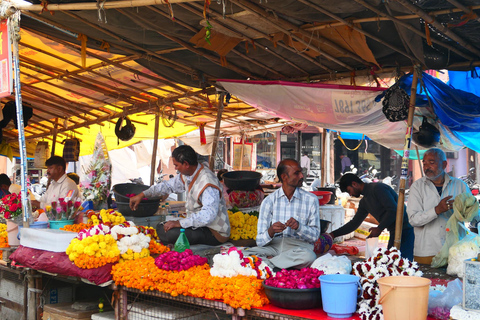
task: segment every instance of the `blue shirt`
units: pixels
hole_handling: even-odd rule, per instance
[[[280,188],[264,199],[261,205],[257,227],[257,237],[256,241],[258,246],[266,246],[272,239],[268,233],[268,228],[274,223],[279,221],[285,223],[292,217],[298,221],[299,225],[298,229],[287,228],[281,233],[274,234],[274,237],[281,236],[295,238],[312,244],[319,238],[320,232],[319,203],[316,196],[299,188],[296,189],[290,201],[284,193],[283,188]]]

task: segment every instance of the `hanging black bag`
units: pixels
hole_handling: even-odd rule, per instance
[[[383,106],[382,110],[385,116],[390,122],[394,122],[403,121],[408,118],[408,110],[410,103],[410,98],[406,91],[399,86],[398,82],[386,90],[385,96],[382,102]]]
[[[118,120],[115,127],[115,133],[118,139],[122,140],[123,141],[127,141],[133,138],[136,130],[135,126],[132,123],[128,117],[122,117],[118,119]],[[121,125],[124,119],[125,119],[126,123],[125,126],[121,127]]]
[[[73,139],[66,139],[62,142],[64,143],[63,156],[66,162],[74,162],[78,161],[80,152],[80,140],[76,138],[71,138]]]

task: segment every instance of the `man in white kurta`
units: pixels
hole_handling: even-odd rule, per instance
[[[425,176],[414,182],[410,188],[407,206],[407,212],[410,224],[414,227],[415,236],[414,255],[415,261],[424,264],[430,264],[432,259],[441,249],[445,241],[446,235],[446,223],[453,213],[452,207],[455,197],[462,193],[470,191],[466,183],[457,178],[451,177],[445,172],[447,162],[445,153],[441,149],[433,148],[426,151],[423,158],[423,168]]]
[[[79,191],[75,182],[66,175],[66,162],[61,156],[53,156],[45,162],[47,169],[47,176],[51,181],[49,186],[45,193],[41,198],[40,201],[32,201],[33,207],[40,207],[44,210],[46,205],[49,205],[60,198],[64,198],[68,197],[72,200],[75,201],[79,195]]]

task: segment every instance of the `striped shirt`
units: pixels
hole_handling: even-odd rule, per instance
[[[274,237],[283,236],[298,239],[313,244],[319,237],[320,232],[319,203],[317,197],[310,193],[301,189],[297,188],[290,201],[284,193],[283,188],[279,188],[263,200],[260,209],[259,218],[257,226],[257,237],[256,241],[258,246],[266,246],[272,239],[268,233],[268,228],[274,223],[279,221],[285,223],[292,217],[299,222],[298,230],[294,230],[290,228],[286,228],[282,233],[275,234]]]

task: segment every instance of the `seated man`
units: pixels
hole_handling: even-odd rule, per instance
[[[386,229],[390,232],[390,236],[387,248],[391,248],[394,244],[395,236],[396,214],[398,199],[397,193],[388,185],[381,183],[365,183],[357,176],[348,172],[340,178],[340,188],[342,192],[348,192],[350,196],[357,197],[364,196],[360,201],[356,214],[351,221],[331,233],[332,238],[344,235],[352,232],[358,228],[368,215],[370,213],[379,223],[378,227],[370,228],[370,233],[368,238],[375,237],[379,237],[383,230]],[[407,258],[413,262],[413,249],[415,237],[412,226],[409,224],[409,220],[406,213],[406,208],[404,208],[401,244],[400,250],[402,257]]]
[[[244,254],[260,256],[270,267],[283,269],[288,268],[295,268],[299,269],[310,266],[312,262],[316,259],[316,255],[313,251],[313,245],[320,235],[319,204],[317,197],[301,188],[304,176],[298,162],[292,159],[285,159],[278,164],[277,175],[283,186],[264,199],[261,205],[257,229],[257,247],[245,249]]]
[[[4,197],[5,196],[10,194],[9,188],[11,184],[11,181],[9,177],[5,174],[0,174],[0,199]]]
[[[196,152],[189,146],[184,145],[176,148],[172,153],[173,163],[179,174],[173,178],[152,186],[140,194],[130,198],[130,208],[135,211],[143,197],[155,198],[175,192],[186,192],[186,205],[187,217],[176,221],[168,221],[157,225],[157,233],[163,244],[174,244],[179,236],[180,231],[183,227],[190,244],[197,244],[218,245],[228,241],[230,234],[230,225],[224,198],[222,196],[222,188],[218,179],[210,169],[198,163]]]
[[[466,183],[459,179],[449,176],[445,171],[447,164],[446,154],[441,149],[435,148],[431,148],[424,153],[423,160],[423,169],[425,176],[419,179],[412,184],[410,188],[408,202],[408,214],[410,222],[414,228],[415,234],[415,245],[414,249],[415,261],[422,264],[430,264],[433,258],[442,248],[446,238],[446,223],[453,213],[453,203],[456,196],[462,193],[470,191]]]
[[[72,200],[75,201],[79,194],[78,188],[75,182],[66,175],[66,163],[63,157],[57,156],[53,156],[44,163],[47,167],[47,176],[51,181],[44,195],[40,199],[40,201],[34,200],[31,201],[33,208],[39,208],[45,209],[45,206],[50,204],[60,198],[64,198],[68,197]]]

